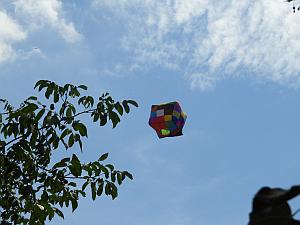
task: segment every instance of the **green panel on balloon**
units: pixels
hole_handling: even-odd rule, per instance
[[[170,135],[170,130],[166,129],[162,129],[161,132],[162,135],[167,136],[165,135]]]

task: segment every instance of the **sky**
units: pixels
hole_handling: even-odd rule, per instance
[[[109,126],[100,128],[89,122],[89,138],[85,140],[83,153],[76,149],[68,154],[77,153],[81,160],[94,160],[104,153],[109,152],[109,161],[118,168],[130,171],[135,180],[126,182],[119,188],[119,197],[112,201],[108,196],[92,201],[91,196],[80,200],[78,209],[72,214],[70,209],[65,210],[65,220],[57,218],[45,224],[52,225],[74,225],[93,224],[118,225],[122,224],[139,225],[247,225],[253,195],[262,186],[287,188],[300,182],[299,172],[300,142],[300,45],[299,12],[293,13],[291,4],[280,0],[222,0],[92,0],[88,1],[70,0],[0,0],[0,98],[6,98],[15,104],[36,93],[33,89],[35,82],[42,78],[60,83],[86,84],[94,97],[108,91],[115,99],[135,99],[140,106],[123,117],[120,124],[114,129]],[[181,137],[158,139],[153,129],[148,124],[151,105],[178,100],[188,117],[183,132]],[[290,201],[294,212],[300,207],[300,198]],[[55,157],[59,157],[66,153],[62,150]]]

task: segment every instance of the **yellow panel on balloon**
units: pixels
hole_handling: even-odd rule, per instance
[[[172,119],[172,115],[165,115],[164,118],[165,121],[171,121]]]

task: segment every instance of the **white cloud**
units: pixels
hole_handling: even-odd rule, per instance
[[[92,5],[102,10],[106,9],[127,23],[128,31],[123,39],[124,47],[136,55],[137,61],[145,63],[154,63],[183,71],[191,82],[191,86],[203,89],[212,87],[216,81],[232,77],[232,74],[243,76],[241,69],[246,69],[257,78],[291,86],[298,86],[300,67],[299,59],[300,53],[300,32],[298,28],[300,13],[292,13],[292,5],[284,1],[264,0],[246,0],[242,1],[232,0],[221,1],[211,0],[169,0],[165,1],[151,0],[94,0]],[[211,76],[204,75],[204,71]],[[220,78],[218,74],[223,74]]]
[[[81,36],[76,30],[74,24],[71,22],[67,22],[63,15],[64,13],[62,7],[62,1],[58,0],[38,0],[40,1],[32,0],[15,0],[14,4],[15,4],[16,15],[20,18],[25,18],[25,20],[32,29],[34,29],[50,25],[51,28],[58,31],[61,36],[68,42],[72,43],[80,40]]]
[[[199,88],[199,89],[204,91],[205,90],[213,89],[215,87],[216,83],[216,78],[212,76],[210,76],[204,73],[194,73],[192,74],[188,74],[187,78],[190,82],[191,83],[191,87],[192,89]]]
[[[105,76],[120,77],[129,76],[135,72],[140,71],[141,69],[141,67],[137,64],[128,64],[126,65],[122,64],[118,64],[117,62],[117,64],[112,67],[112,68],[108,70],[109,69],[104,69],[100,71],[100,74],[104,75]],[[98,73],[99,75],[99,72],[97,72]]]
[[[0,10],[0,63],[4,61],[10,60],[14,58],[16,54],[12,46],[15,43],[22,41],[26,38],[26,32],[10,17],[4,12]]]
[[[48,31],[57,31],[63,38],[67,42],[73,43],[80,40],[81,36],[77,31],[73,23],[72,22],[68,22],[64,15],[62,1],[58,0],[12,0],[14,1],[1,2],[0,9],[0,63],[18,58],[26,59],[34,55],[37,55],[44,58],[45,57],[39,48],[27,51],[19,49],[16,49],[16,44],[21,43],[26,41],[28,36],[40,29],[49,27]]]
[[[35,57],[45,59],[47,58],[45,54],[37,47],[32,47],[31,50],[25,51],[18,54],[22,57],[21,58],[25,60],[34,58]]]

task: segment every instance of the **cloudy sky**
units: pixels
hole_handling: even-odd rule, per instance
[[[300,131],[300,44],[299,13],[292,13],[292,4],[279,0],[221,0],[92,0],[88,1],[70,0],[0,0],[0,96],[16,103],[33,93],[32,87],[38,79],[48,79],[61,83],[86,84],[93,95],[108,91],[117,99],[135,99],[141,106],[124,117],[122,123],[113,130],[109,127],[100,129],[90,124],[89,138],[85,143],[86,150],[79,156],[84,160],[92,160],[105,152],[110,152],[110,160],[119,168],[131,171],[135,179],[120,187],[120,196],[114,202],[105,197],[94,202],[89,198],[83,199],[74,214],[66,209],[66,220],[56,219],[46,224],[55,225],[61,224],[70,225],[96,224],[115,225],[123,224],[138,225],[246,225],[252,197],[259,187],[266,185],[284,187],[299,183]],[[183,136],[159,140],[148,124],[151,104],[179,100],[188,117]],[[293,211],[300,208],[300,200],[292,200]]]

